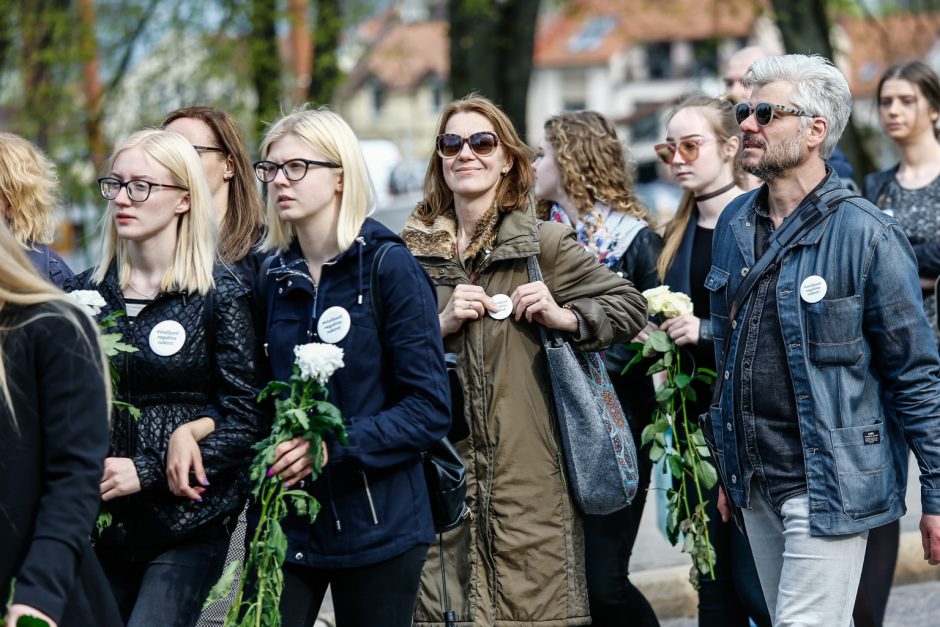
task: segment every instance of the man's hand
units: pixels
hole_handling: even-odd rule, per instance
[[[940,515],[923,514],[921,518],[920,529],[922,536],[922,545],[924,549],[924,559],[928,561],[930,565],[936,565],[940,564]]]
[[[727,523],[730,520],[732,513],[730,504],[721,486],[719,486],[718,491],[717,507],[723,522]]]

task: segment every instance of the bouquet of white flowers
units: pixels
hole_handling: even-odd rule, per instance
[[[709,573],[713,577],[715,553],[708,534],[702,487],[711,488],[717,481],[717,471],[709,459],[710,454],[695,416],[690,420],[686,410],[686,400],[696,401],[696,394],[691,384],[695,381],[710,384],[716,375],[714,371],[700,367],[690,374],[682,372],[681,355],[674,341],[662,330],[651,331],[645,343],[633,343],[634,357],[624,368],[624,372],[643,359],[657,355],[658,359],[647,370],[647,376],[665,371],[665,380],[656,393],[657,408],[641,435],[641,447],[650,444],[650,458],[654,463],[664,459],[666,466],[678,483],[677,488],[667,490],[667,533],[673,545],[677,544],[680,533],[684,534],[683,551],[691,555],[694,564],[689,578],[696,587],[698,573]],[[650,316],[660,315],[669,319],[693,312],[691,299],[685,294],[671,291],[667,285],[643,291]],[[690,506],[689,495],[694,488],[698,503],[693,510]],[[671,431],[673,437],[670,441],[666,435]]]
[[[279,604],[283,589],[283,576],[281,572],[287,549],[287,539],[280,522],[287,512],[287,502],[291,502],[297,514],[307,516],[312,525],[321,507],[315,498],[303,489],[286,489],[277,476],[268,477],[267,472],[273,463],[277,446],[298,436],[310,442],[313,461],[311,480],[316,480],[322,469],[323,437],[331,433],[343,444],[347,442],[342,416],[338,408],[326,401],[327,391],[324,386],[335,371],[344,365],[342,349],[330,344],[313,343],[294,347],[295,361],[289,382],[272,381],[260,392],[259,401],[274,395],[275,414],[270,435],[254,446],[258,452],[250,467],[250,478],[255,483],[252,493],[260,506],[260,517],[249,545],[245,561],[232,561],[211,591],[205,607],[226,596],[231,589],[240,570],[244,567],[234,602],[225,619],[225,627],[279,627],[281,623]],[[245,598],[245,581],[251,579],[251,597]]]

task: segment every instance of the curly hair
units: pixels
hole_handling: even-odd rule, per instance
[[[59,181],[55,164],[37,147],[19,135],[0,132],[0,192],[10,206],[6,220],[12,234],[22,246],[28,247],[38,244],[47,244],[52,242],[55,224],[55,212],[60,203],[59,192]]]
[[[524,144],[507,115],[492,101],[475,93],[471,93],[461,99],[453,101],[444,108],[439,120],[437,134],[443,134],[450,117],[458,113],[478,113],[491,122],[500,143],[512,163],[510,170],[502,177],[497,185],[495,204],[499,211],[507,213],[525,208],[528,202],[530,189],[534,180],[534,175],[529,148]],[[454,206],[454,195],[444,180],[443,161],[436,153],[432,152],[425,178],[424,189],[424,199],[418,203],[413,215],[428,225]]]
[[[555,159],[565,192],[575,205],[578,214],[581,218],[593,211],[596,202],[642,220],[649,221],[649,213],[636,196],[632,173],[628,165],[628,151],[619,139],[612,123],[602,115],[594,111],[563,112],[550,118],[544,123],[545,137],[555,151]],[[545,215],[552,204],[548,201],[539,201],[539,215]]]

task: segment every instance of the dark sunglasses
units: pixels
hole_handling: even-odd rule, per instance
[[[466,138],[456,134],[448,133],[439,135],[436,139],[436,148],[439,155],[443,158],[452,158],[458,155],[466,142],[474,154],[479,157],[489,156],[494,153],[498,145],[498,139],[495,133],[487,131],[473,133]]]
[[[805,117],[816,117],[808,112],[778,104],[762,102],[752,106],[748,103],[743,103],[736,104],[735,111],[735,117],[739,126],[741,124],[754,113],[756,122],[761,126],[765,126],[771,123],[775,116],[775,112],[780,112]]]
[[[709,141],[718,141],[714,138],[710,139],[699,138],[683,140],[677,143],[662,143],[654,146],[655,153],[659,157],[660,161],[666,165],[671,165],[677,151],[685,163],[691,163],[698,159],[700,146]]]

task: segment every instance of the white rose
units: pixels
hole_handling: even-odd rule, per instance
[[[331,344],[319,343],[311,343],[294,347],[295,358],[295,362],[300,369],[301,377],[306,380],[314,379],[321,385],[325,385],[327,381],[337,369],[344,366],[343,357],[343,349]]]
[[[648,315],[652,316],[661,314],[667,318],[673,318],[685,314],[691,314],[693,311],[693,306],[690,298],[686,294],[679,292],[671,292],[668,285],[663,285],[649,290],[645,290],[642,294],[647,301],[647,305]]]
[[[106,302],[100,294],[100,293],[94,290],[79,290],[68,293],[67,296],[84,308],[93,316],[97,316],[106,305]]]

